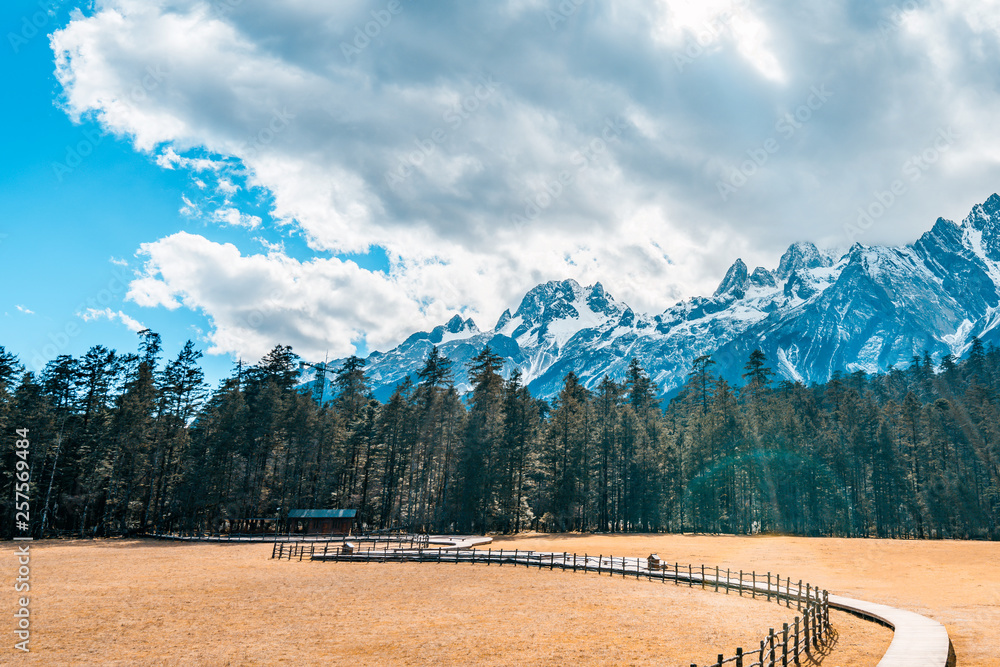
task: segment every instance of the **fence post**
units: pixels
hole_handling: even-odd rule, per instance
[[[718,592],[719,584],[719,567],[717,566],[716,565],[715,582],[714,592]]]
[[[794,644],[793,657],[796,665],[800,664],[799,661],[799,655],[800,651],[799,647],[800,643],[800,617],[796,615],[794,622]]]
[[[755,600],[756,596],[756,574],[754,570],[752,573],[752,596]]]
[[[705,569],[704,564],[701,564],[701,586],[704,591],[705,588]]]
[[[807,604],[804,614],[803,619],[804,647],[804,649],[807,654],[811,653],[810,643],[811,641],[810,631],[809,608]]]
[[[829,592],[824,589],[824,601],[823,605],[824,615],[824,620],[826,629],[829,630],[830,626],[829,615]]]
[[[782,667],[787,667],[788,663],[787,656],[788,658],[788,645],[789,627],[788,623],[784,623],[782,633]]]
[[[688,567],[688,577],[689,587],[690,589],[693,585],[693,579],[692,566],[689,562]]]
[[[767,572],[767,601],[770,602],[771,600],[771,572]]]
[[[724,658],[723,654],[718,654],[717,657],[717,663],[716,667],[722,667],[724,663]]]
[[[676,561],[675,564],[675,585],[679,586],[679,565]]]
[[[763,667],[764,665],[765,643],[762,639],[760,642],[759,655],[759,664]]]
[[[796,597],[797,603],[797,610],[801,612],[802,606],[801,600],[802,598],[802,580],[799,580],[797,588],[797,593]]]
[[[743,572],[744,571],[740,570],[739,575],[738,592],[740,597],[742,597],[743,587]]]
[[[740,646],[736,650],[736,662],[735,667],[744,667],[743,662],[743,650]]]

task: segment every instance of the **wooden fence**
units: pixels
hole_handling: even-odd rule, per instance
[[[737,571],[702,565],[667,563],[653,559],[549,553],[515,550],[475,550],[370,548],[347,550],[337,544],[295,543],[275,543],[271,558],[342,562],[399,562],[476,563],[570,570],[574,572],[629,576],[687,585],[764,599],[795,608],[799,613],[791,624],[785,623],[780,631],[769,629],[768,635],[747,652],[741,646],[728,659],[720,652],[716,661],[704,667],[721,667],[733,662],[736,667],[774,667],[800,663],[800,656],[810,653],[825,641],[831,629],[829,617],[829,593],[825,590],[778,574]]]
[[[267,535],[253,534],[193,532],[167,534],[161,533],[146,533],[141,537],[178,541],[239,542],[254,542],[336,544],[347,542],[363,545],[369,549],[382,549],[392,545],[403,549],[428,548],[430,535],[405,533],[397,531],[384,531],[358,536],[334,536],[319,534],[272,534]]]

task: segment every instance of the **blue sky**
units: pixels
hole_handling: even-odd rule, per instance
[[[260,249],[260,238],[283,244],[288,255],[306,257],[313,255],[299,235],[277,232],[268,221],[256,230],[229,227],[209,229],[203,221],[180,214],[185,193],[191,189],[188,173],[161,169],[147,154],[136,152],[128,140],[113,135],[95,121],[73,122],[64,110],[47,33],[67,23],[73,3],[16,1],[4,4],[2,58],[7,102],[0,107],[0,122],[7,130],[0,146],[0,281],[5,287],[0,302],[2,345],[18,355],[29,370],[37,371],[57,354],[79,355],[98,343],[124,352],[136,350],[137,334],[119,319],[85,319],[79,315],[89,308],[122,312],[163,336],[165,357],[175,355],[189,338],[200,343],[210,324],[204,313],[183,309],[172,311],[142,308],[126,300],[128,286],[140,264],[133,257],[140,245],[181,230],[210,235],[216,241]],[[204,357],[203,366],[213,383],[230,372],[233,354],[217,354]],[[371,270],[388,270],[385,256],[378,253],[342,255]],[[40,21],[40,10],[55,8],[36,35],[25,29],[24,19]],[[248,197],[240,205],[267,218],[267,209]],[[68,168],[82,152],[78,167]]]
[[[133,351],[138,325],[161,333],[169,357],[190,337],[206,352],[205,368],[214,383],[240,357],[253,361],[276,343],[289,344],[310,360],[385,349],[460,312],[485,328],[538,282],[573,278],[586,285],[600,281],[618,298],[645,312],[660,312],[686,297],[711,292],[735,258],[772,269],[789,243],[810,240],[825,248],[913,241],[939,217],[960,218],[998,189],[1000,178],[1000,1],[848,2],[769,0],[592,0],[572,4],[536,0],[419,3],[351,0],[330,4],[283,0],[103,0],[81,3],[13,1],[4,4],[2,56],[5,88],[0,193],[1,342],[31,369],[56,354],[81,354],[94,343]],[[906,192],[861,229],[860,216],[900,179]]]

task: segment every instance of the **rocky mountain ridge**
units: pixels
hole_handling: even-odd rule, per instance
[[[844,253],[830,253],[804,241],[790,245],[774,270],[756,266],[752,272],[740,258],[732,264],[712,296],[689,298],[656,315],[640,314],[608,293],[600,283],[583,287],[574,280],[554,281],[536,286],[525,295],[515,312],[505,311],[491,330],[480,330],[474,321],[457,316],[430,332],[416,332],[391,351],[372,353],[367,360],[367,372],[377,398],[385,399],[399,382],[416,375],[433,345],[455,362],[455,380],[460,392],[469,389],[466,364],[487,344],[504,359],[506,373],[517,367],[534,395],[549,399],[558,393],[564,374],[573,370],[588,387],[594,388],[606,374],[620,381],[631,358],[637,357],[666,397],[683,385],[695,357],[711,353],[718,373],[738,384],[746,358],[755,348],[762,348],[779,377],[808,383],[827,381],[834,371],[875,373],[909,365],[913,357],[929,352],[935,360],[966,352],[974,335],[993,343],[1000,335],[1000,196],[994,194],[958,224],[941,218],[914,243],[899,247],[855,245]]]

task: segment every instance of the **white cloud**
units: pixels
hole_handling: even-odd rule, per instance
[[[143,306],[175,308],[182,306],[208,315],[213,328],[208,337],[212,345],[209,352],[260,356],[279,341],[306,353],[342,355],[353,352],[355,344],[366,335],[373,345],[386,345],[406,331],[406,323],[422,322],[425,318],[412,299],[401,293],[398,285],[382,274],[364,271],[354,263],[333,258],[300,262],[274,249],[266,255],[242,255],[234,245],[215,243],[201,236],[181,232],[142,247],[142,253],[146,258],[145,274],[131,285],[127,298]]]
[[[145,325],[128,315],[122,311],[112,311],[109,307],[103,310],[91,308],[87,308],[86,310],[78,314],[85,322],[96,321],[102,319],[106,319],[112,321],[118,320],[127,328],[135,333],[146,329]]]
[[[258,227],[262,222],[260,217],[251,215],[244,213],[233,207],[222,207],[213,212],[212,217],[214,221],[232,226],[239,226],[252,229]]]
[[[21,305],[16,305],[16,308],[19,312],[30,315],[34,315],[36,313],[35,312]]]
[[[941,127],[955,126],[962,139],[866,236],[865,242],[910,242],[939,215],[958,217],[993,191],[1000,173],[1000,137],[992,129],[999,103],[997,12],[969,0],[947,0],[906,12],[888,32],[879,28],[892,11],[825,1],[734,0],[637,2],[589,0],[554,28],[545,16],[552,3],[532,0],[440,6],[411,3],[348,61],[342,49],[381,5],[367,1],[239,3],[222,11],[206,0],[104,0],[51,37],[67,111],[76,119],[92,117],[167,168],[188,170],[202,194],[184,197],[182,213],[221,225],[257,229],[265,221],[240,209],[237,194],[264,190],[272,217],[287,234],[301,234],[318,256],[311,261],[293,261],[277,245],[256,256],[196,235],[174,235],[143,246],[147,274],[132,285],[131,298],[141,306],[198,309],[212,319],[214,350],[230,352],[294,341],[313,353],[349,349],[363,334],[374,347],[386,347],[414,329],[434,325],[462,306],[485,325],[540,280],[569,278],[603,282],[612,294],[643,310],[661,311],[679,297],[711,291],[734,258],[773,267],[785,246],[798,239],[844,243],[843,227]],[[734,196],[722,201],[716,185],[776,133],[776,122],[805,105],[816,86],[828,86],[834,96],[796,130]],[[393,266],[387,276],[327,256],[331,253],[365,253],[372,245],[384,248]],[[260,327],[244,323],[256,302],[268,313]],[[697,56],[680,68],[675,59],[694,43]],[[619,133],[603,137],[608,119],[618,119]],[[274,289],[288,299],[269,304]],[[514,225],[515,214],[532,220]]]

